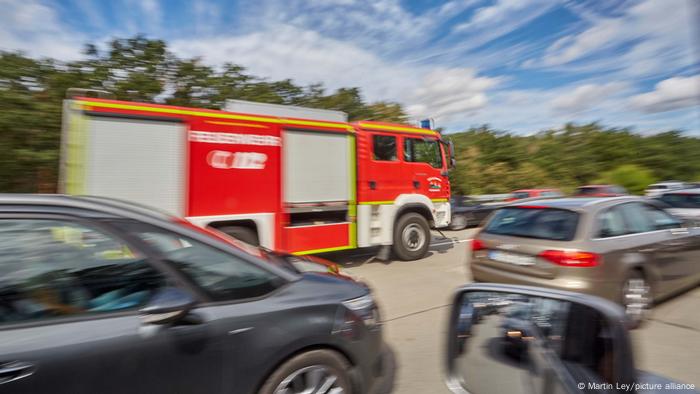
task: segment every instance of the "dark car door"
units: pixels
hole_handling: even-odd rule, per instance
[[[221,392],[222,372],[222,336],[208,320],[211,314],[206,309],[194,310],[187,324],[154,325],[144,323],[138,312],[158,290],[176,285],[172,277],[154,267],[146,255],[108,228],[69,217],[43,216],[0,216],[0,348],[0,393],[148,393]]]
[[[287,282],[276,274],[241,257],[220,249],[200,237],[195,238],[193,233],[188,235],[148,224],[130,221],[123,221],[113,223],[144,243],[157,254],[157,258],[176,269],[212,300],[206,308],[213,318],[217,331],[223,333],[225,338],[215,343],[223,352],[223,369],[228,372],[223,377],[223,387],[225,393],[252,393],[269,372],[269,368],[276,363],[275,357],[284,355],[285,348],[295,336],[290,327],[297,327],[307,338],[324,332],[312,332],[320,324],[309,324],[307,319],[318,319],[318,315],[304,316],[304,313],[287,313],[292,304],[281,305],[267,296]],[[253,248],[250,253],[260,253],[259,249]],[[330,325],[325,333],[332,329]]]

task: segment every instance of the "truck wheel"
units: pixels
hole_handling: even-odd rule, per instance
[[[394,252],[401,260],[408,261],[420,259],[425,256],[429,247],[431,238],[429,226],[427,221],[422,215],[415,213],[408,213],[401,216],[396,223],[393,239],[393,248]]]
[[[240,226],[225,226],[217,229],[220,231],[239,240],[247,243],[254,246],[259,246],[259,241],[257,233],[253,230],[249,228]]]
[[[266,381],[258,394],[299,393],[352,393],[352,386],[348,372],[350,365],[343,357],[335,352],[326,350],[313,350],[299,355],[282,364]]]

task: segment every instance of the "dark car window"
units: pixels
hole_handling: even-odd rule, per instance
[[[597,238],[605,238],[627,234],[627,229],[619,206],[604,211],[598,215],[598,231]]]
[[[512,194],[512,198],[517,199],[524,199],[530,197],[530,193],[528,192],[515,192]]]
[[[145,304],[155,290],[165,286],[165,277],[144,261],[143,257],[112,236],[89,226],[69,221],[30,219],[0,219],[0,320],[0,324],[30,321],[76,315],[86,315],[135,309]]]
[[[173,264],[216,300],[236,300],[256,297],[264,295],[278,288],[283,280],[274,274],[234,255],[198,241],[157,227],[139,223],[131,222],[117,224],[127,227],[130,233],[140,238],[161,254],[162,258]]]
[[[404,160],[408,162],[420,162],[427,163],[436,168],[442,168],[442,158],[438,140],[428,140],[413,138],[404,138]]]
[[[664,202],[675,208],[691,208],[700,209],[700,194],[682,193],[667,193],[659,198]]]
[[[566,241],[574,239],[578,223],[579,214],[573,211],[551,208],[540,208],[510,207],[497,210],[485,227],[484,232],[492,234],[506,235],[522,237]]]
[[[599,189],[595,187],[578,187],[576,193],[578,195],[584,196],[587,195],[593,195],[599,193]]]
[[[643,204],[637,203],[628,203],[618,206],[621,212],[627,228],[627,233],[631,234],[638,233],[642,233],[656,230],[654,224],[650,219]]]
[[[396,137],[392,136],[377,135],[373,135],[373,159],[381,161],[397,161],[397,148]]]
[[[682,223],[677,219],[661,209],[646,204],[642,207],[645,209],[647,218],[653,225],[654,229],[659,230],[666,229],[677,228],[681,227]]]

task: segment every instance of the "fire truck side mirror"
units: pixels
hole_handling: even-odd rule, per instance
[[[454,145],[453,141],[451,140],[452,139],[448,140],[448,147],[450,164],[450,168],[455,168],[456,166],[455,152]]]

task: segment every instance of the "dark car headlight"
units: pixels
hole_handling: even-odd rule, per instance
[[[360,318],[367,328],[373,329],[380,324],[380,320],[379,311],[372,294],[367,294],[367,295],[342,302],[345,307],[354,313]]]
[[[381,325],[379,310],[375,301],[371,293],[360,297],[348,300],[342,302],[344,308],[340,308],[343,312],[339,314],[339,318],[334,331],[350,339],[359,339],[362,334],[361,326],[363,326],[368,330],[374,331],[379,329]]]

